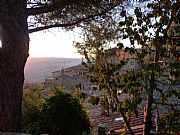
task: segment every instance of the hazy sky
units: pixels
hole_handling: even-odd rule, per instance
[[[30,34],[30,42],[29,51],[30,57],[51,57],[70,58],[80,58],[83,56],[80,56],[77,52],[76,48],[73,45],[73,41],[82,41],[81,37],[80,39],[80,35],[77,31],[71,32],[66,32],[62,30],[52,29],[54,30],[48,31],[37,32]],[[124,44],[125,42],[128,47],[128,41],[124,40]],[[1,41],[0,43],[0,48],[1,46]]]
[[[78,37],[76,33],[74,32],[65,32],[61,30],[52,30],[49,32],[50,31],[44,32],[38,32],[30,34],[30,46],[29,51],[30,57],[56,57],[73,58],[80,58],[81,56],[77,53],[76,49],[73,45],[73,41],[78,39]]]
[[[52,29],[54,30],[48,31],[37,32],[30,34],[30,42],[29,51],[30,57],[52,57],[71,58],[80,58],[83,56],[81,56],[77,53],[76,49],[73,45],[73,41],[79,41],[80,39],[77,33],[78,32],[66,32],[62,30]],[[1,46],[1,40],[0,42],[0,48]]]

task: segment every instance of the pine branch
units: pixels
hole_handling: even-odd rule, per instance
[[[42,7],[30,8],[27,9],[27,14],[28,16],[32,15],[36,15],[50,12],[57,10],[63,9],[67,4],[65,3],[67,2],[65,2],[60,4],[46,5]]]
[[[31,29],[29,29],[29,33],[37,32],[40,31],[52,28],[63,27],[73,26],[78,24],[89,19],[93,18],[97,16],[102,16],[103,15],[114,8],[115,7],[118,5],[114,5],[116,6],[112,6],[112,7],[107,9],[103,11],[102,12],[87,16],[87,17],[77,19],[76,21],[70,23],[60,24],[55,24],[46,26],[38,27]]]

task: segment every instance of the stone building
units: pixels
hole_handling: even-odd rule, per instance
[[[88,69],[83,65],[77,65],[72,67],[71,67],[56,71],[52,72],[52,77],[49,77],[45,79],[45,85],[47,89],[49,89],[53,87],[63,87],[67,90],[70,91],[77,87],[81,89],[80,90],[84,91],[88,91],[97,90],[97,86],[93,84],[86,78],[86,74],[88,71]]]

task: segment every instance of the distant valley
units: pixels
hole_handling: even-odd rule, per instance
[[[29,58],[26,64],[25,69],[25,82],[27,83],[40,82],[44,82],[45,78],[51,75],[51,72],[64,68],[76,65],[81,63],[81,59],[75,58]]]

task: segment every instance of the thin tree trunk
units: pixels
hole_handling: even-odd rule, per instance
[[[124,121],[127,127],[127,129],[128,129],[130,134],[133,135],[134,135],[134,133],[132,129],[131,128],[130,123],[127,118],[125,114],[124,113],[124,112],[121,107],[121,104],[119,107],[120,111],[119,109],[121,115],[122,115]],[[118,104],[118,99],[116,95],[116,101]]]
[[[13,0],[9,1],[3,1],[3,7],[0,9],[4,11],[0,13],[0,25],[1,31],[0,31],[2,46],[0,49],[0,132],[20,132],[21,122],[21,113],[22,97],[24,78],[24,68],[28,55],[28,50],[29,42],[28,31],[26,11],[26,0]]]
[[[155,82],[154,73],[151,74],[150,85],[150,89],[148,89],[147,94],[147,100],[144,112],[144,123],[145,123],[143,131],[143,135],[149,135],[152,128],[152,111],[153,95],[153,91],[155,87]]]
[[[108,83],[108,87],[109,91],[108,91],[111,96],[112,86],[110,80],[110,75],[108,67],[109,68],[108,62],[107,62],[105,57],[105,62],[106,72],[106,76]],[[127,127],[127,129],[128,129],[130,134],[133,135],[134,135],[134,133],[131,128],[130,126],[130,122],[128,122],[128,120],[122,108],[121,109],[121,105],[119,106],[120,108],[120,112]],[[119,101],[116,94],[115,99],[117,105]]]

